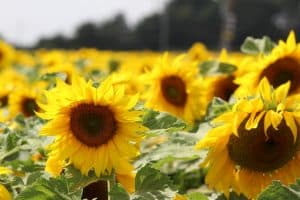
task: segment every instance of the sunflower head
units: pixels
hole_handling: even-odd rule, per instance
[[[94,170],[98,176],[102,174],[110,173],[113,170],[130,172],[131,168],[130,162],[132,158],[138,155],[139,151],[139,143],[142,138],[141,132],[146,129],[140,124],[140,116],[142,113],[133,109],[138,100],[138,96],[131,96],[125,95],[125,90],[123,86],[113,86],[112,78],[105,79],[98,88],[93,86],[91,81],[86,82],[84,79],[74,76],[70,86],[59,79],[56,87],[45,93],[47,100],[46,102],[40,102],[39,105],[44,112],[38,113],[39,117],[50,120],[41,130],[42,135],[55,136],[55,141],[50,145],[49,160],[47,164],[51,165],[51,159],[56,159],[64,162],[68,160],[68,164],[73,164],[76,168],[80,169],[83,174],[87,174],[90,170]],[[53,167],[49,166],[50,172]]]
[[[18,114],[21,113],[26,117],[28,117],[35,116],[35,112],[40,110],[38,109],[40,109],[37,103],[37,102],[40,97],[40,93],[42,89],[38,87],[38,85],[21,84],[17,86],[16,86],[10,94],[9,93],[8,99],[9,113],[10,117],[14,117]]]
[[[260,83],[258,95],[250,97],[246,97],[237,101],[230,112],[224,113],[212,121],[217,126],[210,130],[207,134],[196,146],[196,148],[210,148],[204,164],[209,169],[206,179],[208,185],[228,194],[231,189],[239,193],[242,193],[249,198],[255,198],[267,185],[271,184],[272,180],[279,180],[286,184],[292,184],[300,174],[300,170],[296,166],[300,165],[300,155],[299,150],[300,144],[299,133],[300,119],[299,110],[293,106],[294,100],[289,100],[287,97],[290,86],[290,81],[273,89],[265,77]]]
[[[192,62],[184,60],[185,55],[178,56],[174,60],[170,60],[167,53],[166,53],[152,71],[145,76],[146,85],[150,87],[145,95],[146,102],[146,106],[153,109],[170,113],[190,123],[193,123],[193,121],[203,115],[207,104],[206,97],[206,87],[201,77],[198,76],[198,69],[195,62]]]
[[[279,41],[278,45],[272,50],[270,54],[260,56],[259,59],[251,64],[254,70],[238,79],[237,81],[241,86],[240,90],[247,88],[256,91],[261,80],[266,77],[272,86],[277,87],[289,81],[291,85],[288,94],[293,95],[300,91],[300,46],[296,42],[295,34],[292,30],[288,37],[286,42],[282,41]]]
[[[187,56],[190,60],[198,62],[203,62],[201,61],[207,60],[212,57],[211,53],[208,51],[205,45],[199,42],[196,43],[195,42],[189,50]]]

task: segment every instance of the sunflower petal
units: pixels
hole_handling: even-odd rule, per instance
[[[272,94],[271,90],[272,92],[271,86],[268,81],[267,78],[264,77],[260,82],[259,85],[259,91],[261,96],[264,101],[272,102],[272,97],[271,92]]]
[[[275,99],[277,104],[283,101],[287,97],[291,82],[290,84],[290,81],[289,81],[286,83],[281,85],[277,88],[276,89],[274,92],[275,94]]]
[[[297,125],[296,125],[294,117],[292,116],[293,115],[287,112],[282,113],[284,114],[284,118],[287,126],[289,127],[292,132],[294,138],[294,142],[296,142],[297,136]]]

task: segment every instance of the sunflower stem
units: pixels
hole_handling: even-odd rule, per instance
[[[108,187],[107,185],[108,189],[108,192],[109,194],[116,183],[116,176],[114,171],[112,171],[110,178],[108,180]],[[110,197],[110,193],[108,196],[108,200],[112,199]]]

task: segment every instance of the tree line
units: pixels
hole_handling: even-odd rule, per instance
[[[216,49],[220,48],[222,35],[224,32],[224,23],[226,16],[226,11],[224,15],[224,6],[230,1],[231,5],[231,11],[234,16],[233,27],[233,36],[230,40],[230,44],[233,49],[238,49],[246,36],[262,37],[264,35],[268,35],[275,41],[281,38],[285,38],[290,30],[300,31],[300,5],[299,0],[172,0],[166,6],[163,12],[151,14],[140,21],[133,27],[128,26],[124,16],[122,14],[118,14],[109,20],[101,23],[95,23],[87,22],[77,27],[74,36],[70,38],[60,35],[49,38],[41,38],[37,44],[33,48],[53,48],[76,49],[82,47],[88,47],[102,49],[122,50],[141,49],[161,50],[168,49],[176,50],[185,49],[191,46],[195,41],[200,41],[206,44],[209,48]]]

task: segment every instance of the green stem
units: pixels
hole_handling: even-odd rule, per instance
[[[108,186],[107,184],[108,189],[108,193],[110,193],[110,192],[115,185],[116,183],[116,176],[114,171],[113,170],[111,176],[108,180]],[[111,199],[109,194],[108,196],[108,200],[110,200]]]

